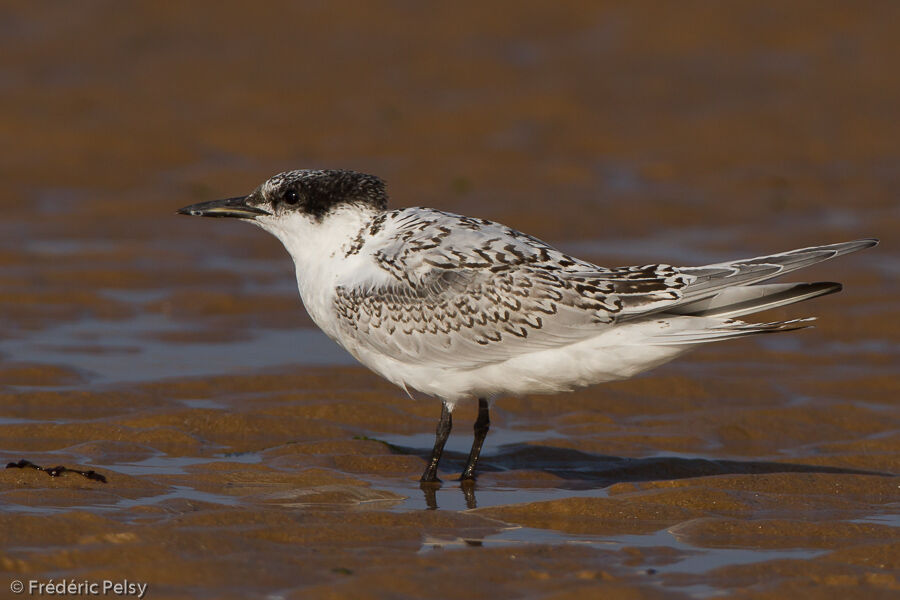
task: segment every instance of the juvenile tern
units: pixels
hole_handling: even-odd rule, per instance
[[[668,361],[702,343],[807,327],[812,318],[749,324],[738,317],[840,291],[841,283],[762,283],[786,273],[878,244],[874,238],[806,248],[759,257],[691,267],[658,264],[605,268],[565,254],[534,237],[495,222],[428,208],[388,209],[384,182],[375,176],[344,170],[293,170],[273,176],[247,196],[194,204],[177,211],[186,215],[236,218],[251,222],[279,238],[293,259],[301,299],[315,324],[365,366],[408,392],[413,389],[443,401],[433,449],[421,481],[437,481],[438,464],[452,425],[452,411],[460,401],[478,401],[478,415],[474,427],[474,440],[461,480],[471,480],[490,424],[489,403],[497,396],[562,392],[606,381],[624,379]]]

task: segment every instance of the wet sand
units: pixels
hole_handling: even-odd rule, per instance
[[[786,6],[735,3],[716,13],[706,6],[522,6],[427,9],[401,3],[351,13],[321,6],[221,4],[163,8],[153,3],[6,7],[0,19],[0,128],[3,219],[0,228],[0,460],[96,471],[106,484],[69,471],[56,477],[30,468],[0,469],[0,591],[14,580],[124,580],[149,584],[147,598],[755,598],[892,598],[900,594],[900,287],[898,283],[900,84],[886,58],[899,53],[894,4],[797,3]],[[601,264],[702,263],[860,237],[881,237],[880,247],[810,269],[803,278],[844,282],[843,293],[765,314],[765,320],[817,315],[816,329],[706,347],[641,377],[554,397],[499,398],[474,490],[454,483],[468,450],[475,407],[460,406],[442,467],[443,488],[421,490],[417,480],[431,446],[439,403],[412,399],[359,366],[315,329],[297,299],[290,261],[276,240],[245,224],[175,217],[173,210],[188,203],[247,192],[275,171],[300,167],[355,167],[387,178],[395,206],[427,205],[502,221]]]

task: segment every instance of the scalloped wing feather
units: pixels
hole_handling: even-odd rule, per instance
[[[666,264],[608,269],[565,255],[537,239],[494,222],[428,209],[408,209],[382,214],[371,237],[358,251],[368,251],[387,276],[380,280],[337,286],[334,304],[343,332],[361,346],[402,361],[418,361],[436,365],[474,368],[540,349],[562,346],[598,335],[620,317],[669,306],[681,298],[681,290],[692,280]]]

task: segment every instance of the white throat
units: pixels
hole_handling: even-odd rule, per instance
[[[327,333],[331,334],[324,318],[329,310],[336,286],[348,269],[353,269],[360,257],[354,256],[348,261],[347,252],[357,240],[359,232],[380,212],[373,208],[357,205],[345,205],[332,210],[319,222],[305,213],[294,212],[277,215],[259,217],[253,222],[280,240],[293,259],[300,295],[313,320]]]

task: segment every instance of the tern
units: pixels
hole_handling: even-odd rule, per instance
[[[420,481],[438,483],[438,463],[451,430],[453,408],[463,401],[478,401],[473,444],[460,480],[471,480],[490,424],[489,403],[498,396],[555,393],[632,376],[664,363],[701,344],[766,333],[789,331],[809,326],[810,318],[758,323],[744,322],[739,317],[837,292],[841,283],[763,283],[786,273],[878,244],[876,239],[863,239],[708,265],[683,267],[659,264],[607,268],[567,255],[539,239],[493,221],[419,207],[388,210],[384,181],[375,176],[347,170],[295,170],[276,174],[245,196],[190,205],[177,211],[185,215],[237,218],[257,225],[278,238],[292,257],[301,300],[316,325],[362,364],[407,392],[414,390],[443,401],[434,446]]]

